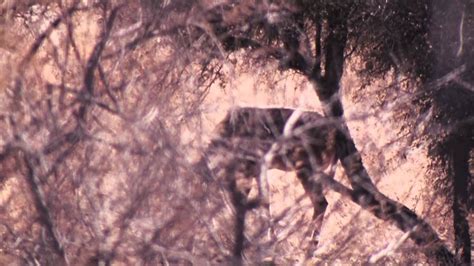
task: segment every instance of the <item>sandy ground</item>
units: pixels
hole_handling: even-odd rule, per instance
[[[377,187],[389,197],[402,203],[419,214],[424,213],[422,197],[424,185],[424,176],[427,168],[428,160],[423,148],[411,149],[404,151],[406,159],[401,162],[396,155],[405,148],[402,142],[390,144],[397,136],[398,126],[388,119],[380,119],[380,117],[390,118],[394,114],[387,110],[376,117],[370,115],[363,119],[349,119],[348,124],[357,146],[363,156],[364,163]],[[322,262],[327,259],[335,262],[339,260],[333,254],[339,254],[342,262],[347,262],[347,257],[359,260],[385,248],[388,243],[395,241],[402,237],[403,233],[391,225],[375,218],[369,213],[360,209],[360,207],[332,191],[325,191],[329,203],[320,237],[320,245],[316,252],[318,260],[313,262]],[[310,84],[301,86],[298,79],[290,77],[278,83],[270,90],[258,85],[255,75],[245,74],[240,76],[227,88],[213,88],[204,105],[204,117],[203,138],[207,139],[213,127],[225,114],[231,106],[289,107],[315,111],[321,111],[320,105]],[[292,262],[302,262],[304,255],[300,250],[305,237],[305,233],[310,230],[309,223],[312,213],[311,205],[294,173],[285,173],[274,169],[270,173],[272,216],[279,216],[293,206],[300,208],[289,217],[284,217],[279,224],[281,229],[300,223],[300,233],[288,235],[285,246],[285,251],[293,255]],[[353,103],[348,97],[344,97],[344,104],[347,118],[374,111],[365,103]],[[353,84],[358,81],[348,72],[348,77],[343,82],[344,91],[350,89],[348,84]],[[340,166],[335,177],[340,182],[349,184],[342,170]],[[446,236],[448,228],[441,228],[441,234]],[[402,248],[409,248],[412,244],[408,241]]]
[[[365,166],[379,189],[389,197],[402,203],[417,213],[435,221],[436,217],[425,210],[422,200],[425,176],[428,162],[425,149],[421,148],[406,150],[406,160],[400,161],[396,154],[404,147],[403,143],[387,144],[397,138],[397,126],[388,119],[384,120],[371,116],[361,120],[349,119],[348,124],[354,139],[363,156]],[[349,263],[347,258],[358,260],[382,249],[389,243],[400,238],[403,234],[393,226],[380,221],[348,200],[331,191],[325,191],[329,203],[320,237],[320,245],[316,253],[320,263],[326,259],[338,262],[336,254],[341,257],[340,265]],[[203,116],[202,134],[200,143],[203,147],[209,139],[214,125],[223,118],[227,110],[232,106],[289,107],[315,111],[321,110],[318,100],[310,84],[304,83],[296,77],[284,77],[281,81],[270,85],[262,83],[256,79],[261,73],[234,74],[229,74],[232,81],[226,88],[213,87],[202,108]],[[298,225],[299,232],[286,235],[281,246],[288,255],[288,260],[296,263],[301,262],[304,255],[301,250],[305,242],[306,232],[310,231],[309,222],[312,214],[310,201],[305,196],[302,188],[294,174],[273,170],[270,175],[272,216],[279,216],[290,208],[298,207],[289,215],[284,215],[278,225],[281,230]],[[88,46],[89,40],[98,33],[90,30],[92,22],[96,18],[92,17],[80,21],[85,25],[78,28],[76,40],[83,49],[80,54],[87,55],[92,47]],[[347,97],[343,97],[347,118],[372,112],[367,103],[354,103]],[[41,73],[45,81],[56,83],[54,71],[46,64]],[[343,83],[344,92],[357,85],[357,80],[349,72]],[[444,227],[436,228],[442,236],[450,235],[450,225],[445,223]],[[347,179],[339,167],[335,178],[347,185]],[[184,133],[184,142],[193,141],[193,137]],[[381,114],[385,117],[390,117],[394,114],[389,111]],[[60,42],[59,36],[51,36],[53,42]],[[411,243],[407,241],[405,248],[410,248]],[[10,195],[4,192],[2,200]]]

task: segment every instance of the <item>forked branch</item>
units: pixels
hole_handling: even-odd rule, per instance
[[[238,30],[247,28],[240,24],[239,16],[231,16],[232,20],[225,20],[226,12],[231,13],[237,10],[234,6],[230,6],[226,9],[220,9],[222,14],[207,25],[213,25],[205,29],[214,31],[209,36],[217,36],[217,40],[223,44],[227,40],[235,40],[242,37],[251,38],[255,37],[256,46],[227,46],[229,51],[234,51],[241,48],[260,49],[266,51],[280,51],[268,54],[280,60],[280,69],[291,69],[296,70],[302,74],[312,83],[324,110],[325,116],[332,120],[340,121],[341,134],[337,137],[338,152],[337,156],[340,161],[351,183],[352,190],[338,186],[333,183],[333,189],[347,195],[350,199],[382,220],[389,221],[405,232],[409,232],[409,237],[417,243],[429,258],[433,258],[439,263],[456,263],[455,258],[432,227],[405,206],[390,199],[379,191],[372,182],[362,162],[360,153],[357,149],[344,119],[344,111],[339,93],[345,58],[344,54],[348,36],[347,19],[350,11],[335,4],[333,8],[329,8],[323,18],[318,17],[315,22],[315,45],[316,53],[314,58],[306,58],[298,42],[303,39],[294,20],[288,24],[279,26],[288,26],[275,36],[270,34],[274,31],[262,32],[280,41],[280,46],[274,46],[275,42],[271,42],[266,45],[259,39],[260,35]],[[254,18],[262,23],[260,9],[246,9],[243,15],[244,18]],[[282,8],[280,13],[283,18],[288,18],[290,22],[292,17],[297,11]],[[268,29],[274,29],[270,23]],[[321,34],[324,25],[325,34]],[[272,5],[272,13],[276,9]]]

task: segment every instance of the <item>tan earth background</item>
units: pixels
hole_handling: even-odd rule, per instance
[[[232,106],[288,107],[321,112],[321,107],[311,86],[296,74],[282,74],[272,65],[247,69],[239,66],[239,54],[233,63],[226,64],[224,71],[227,84],[217,83],[198,93],[201,103],[191,105],[197,94],[193,85],[192,66],[185,71],[190,78],[180,84],[180,90],[161,91],[159,85],[166,82],[160,75],[173,54],[156,39],[145,43],[119,62],[103,61],[104,68],[125,68],[111,73],[111,85],[123,75],[128,75],[127,86],[118,97],[122,112],[128,114],[127,119],[94,107],[91,112],[102,125],[89,128],[98,142],[91,151],[95,155],[70,157],[67,167],[60,168],[71,181],[61,181],[61,174],[43,184],[51,209],[58,228],[72,228],[61,235],[71,265],[83,265],[99,250],[117,249],[118,259],[113,265],[144,265],[135,251],[136,243],[151,242],[156,228],[169,228],[170,232],[188,232],[198,238],[206,231],[223,242],[221,249],[229,249],[225,231],[232,231],[231,212],[225,207],[216,214],[205,216],[203,201],[184,200],[190,207],[172,205],[186,197],[184,186],[196,186],[193,182],[179,181],[190,169],[212,136],[213,128]],[[55,92],[45,97],[47,85],[58,86],[65,83],[73,90],[81,87],[85,61],[91,54],[101,31],[102,15],[97,9],[87,9],[75,13],[69,22],[73,30],[77,56],[70,54],[63,71],[54,60],[65,61],[64,47],[68,34],[64,25],[52,30],[47,39],[26,66],[19,67],[33,43],[61,11],[56,5],[46,8],[34,4],[24,17],[14,17],[0,26],[0,135],[0,146],[5,146],[19,131],[31,150],[38,150],[56,136],[45,127],[31,128],[33,117],[39,119],[43,117],[32,102],[59,98]],[[377,102],[378,97],[361,97],[358,93],[361,83],[353,69],[357,67],[357,61],[346,65],[342,86],[342,95],[348,125],[370,176],[384,194],[402,203],[428,221],[452,249],[453,235],[450,214],[443,206],[442,200],[431,192],[429,164],[426,147],[423,142],[408,146],[404,133],[404,122],[399,116],[404,112],[410,112],[410,106],[403,103],[389,108]],[[363,264],[369,257],[403,238],[403,233],[394,226],[378,219],[333,191],[325,191],[329,203],[320,237],[320,244],[312,259],[306,258],[304,248],[308,243],[307,234],[312,213],[311,205],[294,173],[272,170],[270,175],[271,197],[271,215],[280,218],[276,226],[282,237],[274,247],[277,264],[315,264],[340,265]],[[25,260],[40,261],[43,254],[27,241],[41,243],[42,228],[34,222],[36,214],[21,165],[3,161],[0,197],[0,242],[7,243],[0,248],[0,265],[22,265]],[[219,264],[219,255],[210,258],[203,250],[213,237],[205,236],[195,242],[195,251],[179,241],[172,247],[169,236],[153,247],[165,266],[173,258],[200,257],[212,264]],[[424,259],[410,239],[406,240],[382,261],[389,264],[424,264]],[[171,146],[175,154],[161,151],[146,159],[151,164],[155,161],[158,166],[150,166],[150,177],[138,184],[132,179],[149,173],[140,171],[144,159],[133,153],[133,147],[151,148],[157,145]],[[383,88],[397,81],[388,75],[385,80],[378,80],[366,88],[365,95],[378,95]],[[249,216],[247,223],[249,234],[255,237],[255,246],[265,237],[256,238],[260,211],[255,209]],[[26,89],[24,98],[12,100],[16,76],[22,76]],[[73,128],[74,115],[69,110],[57,118],[61,129]],[[142,184],[151,189],[147,195],[155,200],[135,206],[130,198],[143,194]],[[152,177],[170,169],[179,167],[178,175],[170,177],[173,182]],[[151,135],[161,133],[158,124],[169,129],[170,143],[164,137],[159,145]],[[81,216],[76,209],[82,209],[83,221],[80,226],[68,226],[68,217]],[[113,50],[121,45],[118,31],[105,49]],[[348,181],[339,166],[335,179],[348,186]],[[130,150],[114,148],[109,143],[130,144]],[[195,219],[205,225],[194,233]],[[17,128],[7,121],[11,114],[15,119]],[[135,208],[144,211],[137,214],[128,211]],[[66,101],[75,97],[73,93],[65,96]],[[144,88],[156,88],[157,92],[145,91]],[[95,233],[82,233],[81,230],[89,230]],[[70,201],[60,193],[71,196]],[[64,206],[55,206],[64,200]]]

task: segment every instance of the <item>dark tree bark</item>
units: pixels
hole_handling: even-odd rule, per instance
[[[390,199],[378,191],[367,172],[362,162],[360,153],[357,149],[344,119],[344,112],[339,93],[345,58],[345,52],[348,40],[348,18],[355,4],[337,3],[325,5],[325,11],[311,19],[315,23],[311,28],[318,31],[310,35],[314,37],[315,55],[308,59],[307,53],[293,49],[299,45],[287,45],[287,43],[304,39],[295,37],[289,39],[284,37],[299,35],[284,34],[280,33],[284,46],[273,48],[264,46],[257,37],[251,46],[242,44],[242,42],[234,42],[232,46],[227,45],[221,46],[229,51],[233,51],[243,48],[251,48],[267,51],[267,55],[280,61],[280,69],[291,69],[301,73],[312,83],[322,105],[326,117],[339,121],[343,133],[338,139],[338,156],[353,188],[348,194],[352,200],[382,220],[389,221],[405,232],[409,232],[409,236],[416,244],[420,246],[428,258],[442,264],[452,264],[457,262],[455,257],[449,250],[432,227],[404,205]],[[235,22],[225,18],[225,14],[221,14],[221,18],[201,23],[201,29],[222,43],[243,38],[252,38],[251,34],[239,32],[234,34],[233,30],[239,27],[231,25]],[[286,32],[288,29],[299,30],[294,20],[289,26],[283,26]],[[320,12],[321,7],[308,5],[308,8],[312,8]]]
[[[432,258],[441,263],[453,263],[455,258],[431,226],[405,206],[385,196],[373,184],[362,162],[361,155],[357,149],[346,124],[343,119],[343,107],[338,94],[340,81],[342,76],[347,29],[344,20],[347,15],[343,10],[333,10],[333,13],[328,15],[328,35],[325,41],[325,76],[314,70],[310,79],[315,84],[314,88],[324,108],[325,115],[330,118],[341,119],[341,126],[345,131],[345,135],[339,138],[338,156],[346,173],[350,180],[353,190],[351,194],[352,200],[382,220],[389,221],[396,225],[399,229],[405,232],[410,232],[410,238],[423,249],[428,258]],[[312,68],[318,70],[318,65]]]
[[[444,137],[433,136],[433,143],[435,148],[434,157],[439,157],[443,161],[442,166],[447,174],[441,186],[450,187],[450,196],[447,200],[451,202],[451,207],[453,218],[455,245],[456,253],[464,265],[471,265],[471,239],[468,219],[470,202],[469,196],[473,193],[471,182],[472,177],[469,172],[469,161],[470,151],[474,148],[473,131],[474,126],[471,120],[474,115],[473,107],[474,101],[474,92],[468,88],[465,84],[473,84],[474,80],[474,33],[474,3],[470,1],[433,1],[432,16],[431,41],[433,45],[433,54],[435,63],[431,75],[431,80],[437,79],[459,68],[464,69],[463,73],[450,82],[444,85],[441,89],[429,87],[425,88],[432,93],[433,107],[438,118],[435,122],[443,129]]]
[[[470,266],[471,260],[471,242],[469,228],[469,223],[467,218],[469,214],[469,181],[471,178],[468,167],[469,153],[473,146],[472,140],[470,141],[464,136],[460,136],[450,147],[450,160],[453,177],[453,202],[452,206],[455,238],[455,247],[456,251],[460,256],[463,263]]]

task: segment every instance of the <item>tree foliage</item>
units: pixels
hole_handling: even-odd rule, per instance
[[[115,1],[7,1],[0,6],[0,54],[0,67],[5,70],[0,76],[0,215],[0,264],[15,261],[21,264],[82,264],[95,263],[154,264],[184,264],[223,263],[230,260],[232,216],[219,185],[206,183],[190,166],[199,138],[189,141],[185,132],[197,133],[202,103],[212,86],[229,81],[229,72],[272,65],[282,72],[300,75],[313,85],[328,118],[338,122],[346,134],[338,140],[341,151],[338,155],[352,188],[341,187],[344,195],[382,220],[389,221],[405,232],[429,258],[441,262],[454,262],[456,258],[432,227],[411,210],[380,193],[370,179],[344,120],[344,109],[340,100],[340,82],[348,62],[360,62],[357,67],[366,84],[392,73],[406,77],[424,89],[413,97],[424,115],[436,105],[436,118],[429,121],[431,130],[440,124],[443,129],[457,128],[459,120],[463,122],[463,130],[450,135],[447,140],[457,140],[461,134],[467,142],[446,141],[432,149],[446,165],[455,167],[461,161],[457,176],[466,181],[465,152],[461,159],[452,149],[472,142],[472,84],[472,32],[467,30],[462,59],[455,62],[460,74],[439,63],[451,55],[433,33],[433,25],[441,12],[436,1],[308,1],[304,0],[282,1],[247,0],[241,1],[156,0]],[[464,23],[471,26],[473,13],[468,4],[463,13]],[[445,114],[452,103],[460,103],[453,117]],[[456,81],[460,94],[443,93]],[[260,235],[264,227],[255,225],[253,233]],[[248,247],[254,253],[260,253],[257,243]],[[465,219],[467,212],[458,212],[460,219]],[[466,204],[465,198],[451,202]],[[452,182],[455,192],[461,183]]]

